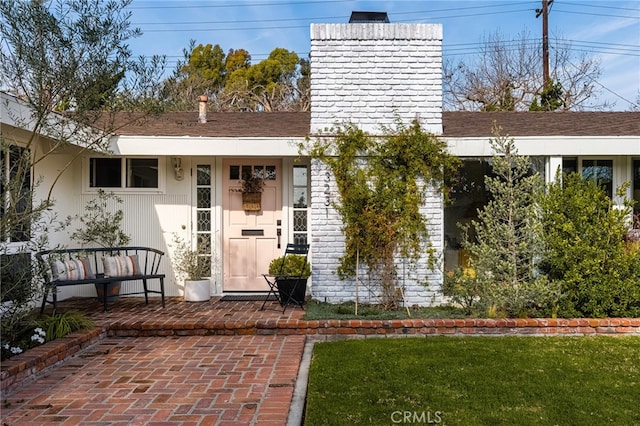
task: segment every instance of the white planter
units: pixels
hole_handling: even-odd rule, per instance
[[[191,302],[197,302],[208,301],[210,298],[210,280],[206,279],[204,280],[199,280],[193,281],[185,280],[184,285],[184,300]]]

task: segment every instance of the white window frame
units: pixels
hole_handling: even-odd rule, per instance
[[[157,194],[166,192],[166,162],[164,157],[152,156],[104,156],[95,155],[85,157],[83,163],[83,193],[96,193],[100,190],[116,193],[138,193]],[[91,158],[103,158],[120,159],[121,163],[121,187],[90,187],[90,164]],[[127,164],[129,159],[153,159],[157,160],[158,170],[158,188],[132,188],[126,186],[127,176],[128,171]]]

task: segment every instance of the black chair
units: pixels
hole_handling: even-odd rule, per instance
[[[262,274],[269,287],[269,291],[260,310],[263,310],[267,301],[269,300],[272,294],[283,308],[283,314],[290,304],[296,305],[303,309],[305,298],[306,288],[306,284],[308,277],[305,273],[308,261],[309,244],[296,244],[290,243],[286,246],[279,271],[274,274]],[[300,255],[304,257],[304,262],[302,262],[300,271],[295,275],[288,275],[284,272],[287,256],[291,255]]]

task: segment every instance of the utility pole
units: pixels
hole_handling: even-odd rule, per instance
[[[551,6],[554,0],[542,0],[542,9],[536,9],[536,18],[542,16],[542,22],[543,26],[542,31],[542,39],[543,61],[543,87],[547,87],[550,82],[549,61],[548,29],[548,17]]]

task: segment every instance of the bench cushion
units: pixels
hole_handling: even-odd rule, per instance
[[[52,271],[53,279],[62,281],[66,280],[73,281],[78,280],[93,279],[95,276],[91,268],[90,261],[86,258],[76,258],[78,259],[60,260],[55,260],[52,266]]]
[[[109,256],[103,258],[104,272],[105,276],[112,277],[120,277],[140,275],[141,273],[137,255],[131,255],[127,256]]]

